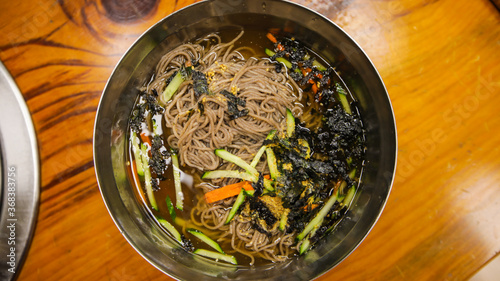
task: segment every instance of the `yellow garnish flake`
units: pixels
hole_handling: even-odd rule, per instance
[[[235,96],[236,94],[237,93],[241,90],[236,86],[232,86],[231,89],[231,94],[232,92]]]
[[[209,84],[214,80],[215,72],[212,70],[211,70],[207,72],[206,75],[207,79],[207,83]]]
[[[291,171],[292,169],[293,168],[291,163],[286,163],[282,165],[282,168],[285,170]]]

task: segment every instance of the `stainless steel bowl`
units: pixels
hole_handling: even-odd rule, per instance
[[[192,5],[163,19],[143,34],[124,55],[112,74],[102,95],[96,118],[94,136],[94,161],[99,186],[106,205],[117,226],[128,241],[143,257],[160,270],[174,278],[188,280],[212,280],[228,279],[251,280],[310,280],[328,271],[348,256],[364,239],[378,219],[389,195],[395,171],[397,144],[395,121],[390,101],[382,80],[370,60],[353,39],[328,19],[313,11],[292,3],[275,0],[209,0]],[[131,183],[126,172],[126,143],[127,121],[138,93],[137,88],[150,78],[152,69],[158,60],[167,50],[205,34],[233,27],[254,28],[262,29],[277,28],[292,30],[295,37],[319,53],[328,60],[338,56],[346,58],[338,67],[342,69],[341,76],[358,100],[367,141],[366,166],[362,174],[360,191],[356,195],[351,209],[335,230],[314,249],[305,255],[285,263],[253,267],[236,267],[208,261],[177,248],[175,242],[162,232],[152,220],[142,204],[137,200]]]

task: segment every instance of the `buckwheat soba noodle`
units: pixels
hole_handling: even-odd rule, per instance
[[[304,253],[316,246],[323,237],[333,230],[346,212],[358,186],[364,151],[364,138],[362,124],[348,91],[333,68],[292,37],[284,33],[239,32],[214,33],[179,46],[165,53],[156,65],[151,81],[144,86],[129,121],[130,127],[130,171],[145,204],[162,228],[186,250],[220,262],[253,265],[269,262],[282,262]]]

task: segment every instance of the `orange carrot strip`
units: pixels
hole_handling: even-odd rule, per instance
[[[302,73],[305,77],[306,76],[311,72],[311,68],[304,68],[302,69]],[[308,80],[311,81],[311,80],[312,79]],[[310,81],[309,83],[311,83]]]
[[[274,43],[277,43],[277,39],[275,38],[273,34],[269,33],[266,34],[268,35],[266,35],[269,40]]]
[[[282,30],[279,28],[272,28],[268,29],[269,32],[273,34],[276,34],[280,32]]]
[[[277,46],[277,50],[281,51],[285,50],[284,46],[282,44],[278,44]]]
[[[146,133],[142,133],[141,132],[140,137],[143,143],[148,143],[151,147],[151,142],[150,137],[145,134]]]
[[[251,184],[251,182],[247,181],[242,181],[240,182],[224,186],[205,193],[205,198],[207,202],[207,203],[211,203],[232,197],[238,195],[241,190],[241,188],[243,188],[248,191],[253,190],[254,190]]]
[[[139,176],[137,172],[137,167],[135,159],[134,161],[131,161],[132,169],[132,174],[134,175],[132,175],[134,179],[134,183],[139,187],[140,186],[138,178],[139,178]]]
[[[205,198],[207,202],[207,203],[211,203],[231,197],[238,195],[241,190],[241,188],[243,188],[248,191],[250,191],[254,190],[250,181],[242,181],[240,182],[224,186],[205,193]],[[270,175],[264,175],[264,178],[269,179],[270,179]]]
[[[312,85],[312,89],[315,94],[318,92],[318,88],[316,84],[317,83],[313,83]]]
[[[308,211],[309,209],[310,206],[310,210],[314,210],[315,208],[319,206],[319,204],[314,203],[309,205],[304,206],[304,211]]]

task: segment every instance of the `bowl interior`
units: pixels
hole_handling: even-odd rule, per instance
[[[157,268],[175,278],[190,280],[195,278],[210,279],[228,278],[246,280],[265,279],[292,280],[308,280],[318,276],[335,266],[351,253],[365,237],[378,219],[391,189],[396,161],[396,130],[392,108],[384,85],[374,66],[357,44],[335,24],[317,13],[292,3],[274,0],[259,1],[243,0],[215,0],[201,2],[181,10],[162,20],[141,36],[127,52],[115,69],[108,82],[101,98],[96,119],[94,135],[94,159],[96,172],[102,195],[107,207],[117,226],[131,245],[146,259]],[[235,267],[209,261],[184,251],[154,223],[149,213],[136,198],[133,187],[126,171],[127,121],[139,92],[137,88],[150,79],[155,64],[165,52],[181,44],[209,33],[226,29],[265,29],[278,28],[291,31],[295,37],[329,61],[338,60],[335,65],[341,72],[341,77],[358,101],[361,117],[366,130],[366,164],[361,179],[361,187],[356,195],[351,208],[334,232],[327,236],[316,248],[300,258],[284,263],[258,267]]]

